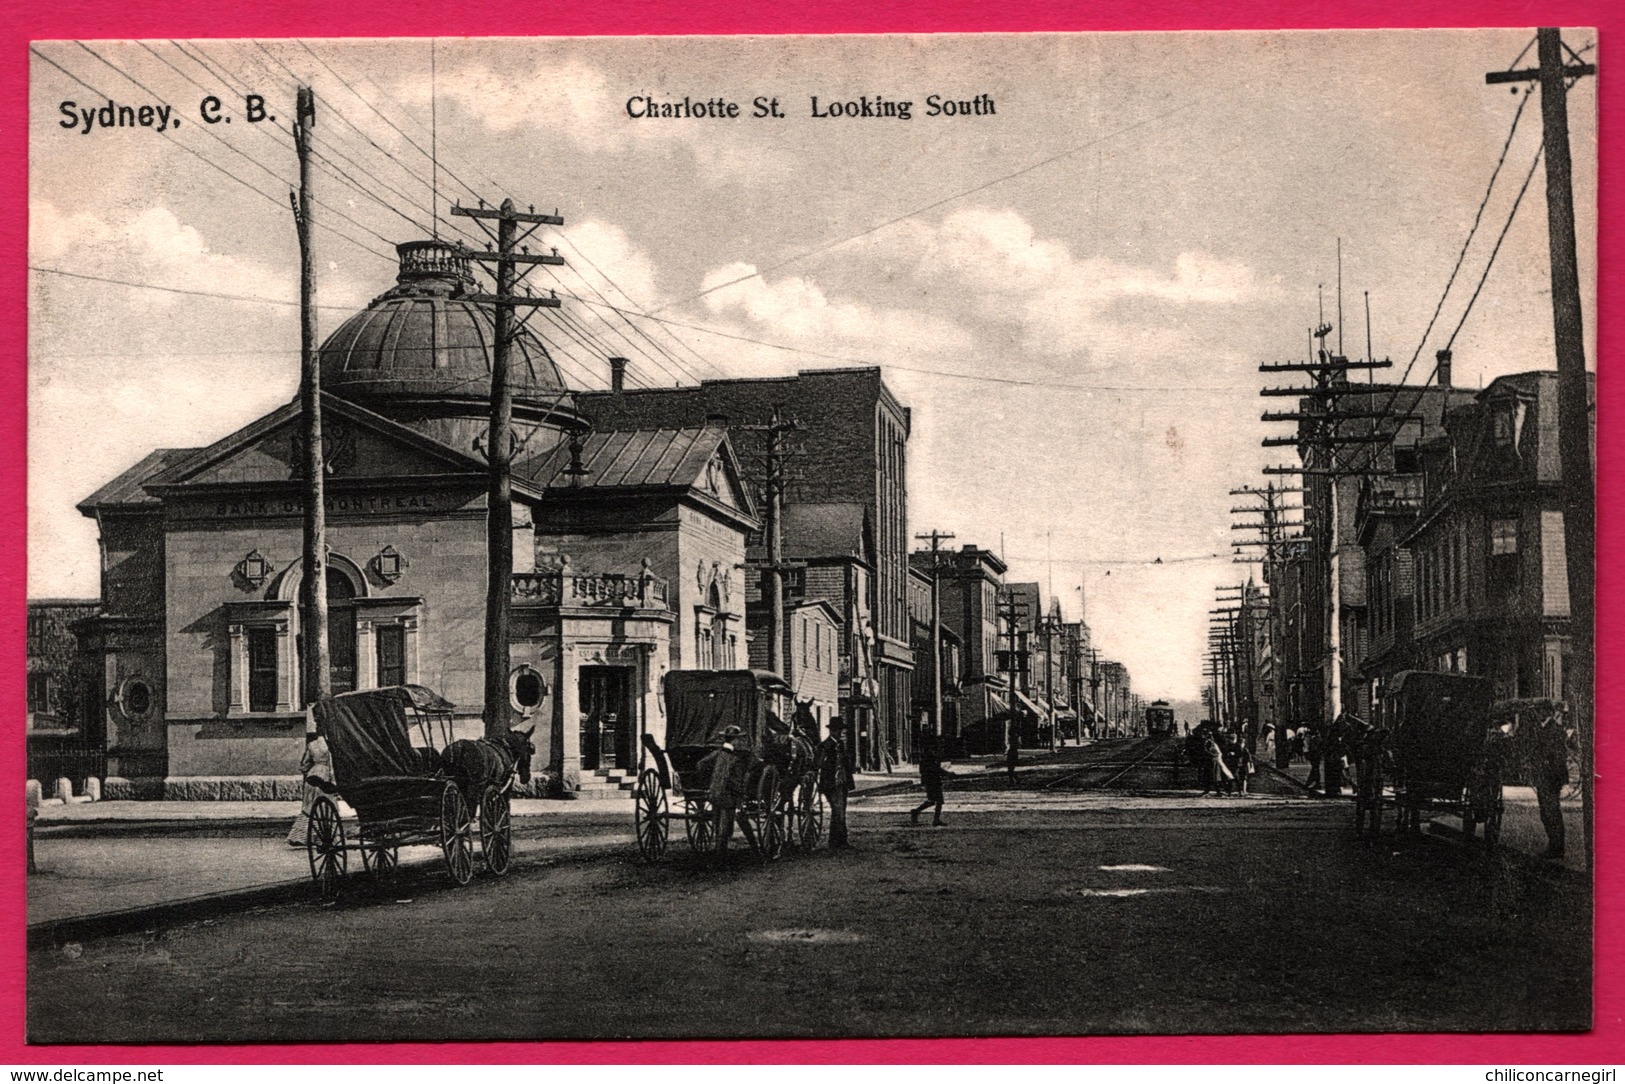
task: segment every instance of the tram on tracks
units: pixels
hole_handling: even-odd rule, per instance
[[[1165,737],[1175,734],[1177,727],[1174,711],[1166,700],[1155,700],[1145,710],[1145,733],[1151,737]]]

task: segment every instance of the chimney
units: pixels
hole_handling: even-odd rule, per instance
[[[628,363],[627,359],[623,357],[610,357],[608,361],[611,369],[611,391],[616,394],[621,394],[624,390],[626,368]]]
[[[1439,387],[1444,388],[1450,387],[1452,382],[1452,359],[1453,355],[1451,349],[1442,349],[1436,352],[1436,382]]]

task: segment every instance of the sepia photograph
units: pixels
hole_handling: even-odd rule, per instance
[[[27,1042],[34,1044],[206,1044],[1589,1032],[1593,1025],[1593,742],[1599,53],[1594,29],[1512,29],[611,37],[37,39],[27,64]]]

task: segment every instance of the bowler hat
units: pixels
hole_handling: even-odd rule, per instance
[[[846,731],[847,725],[843,719],[835,718],[830,721],[828,727],[831,732],[840,731]]]

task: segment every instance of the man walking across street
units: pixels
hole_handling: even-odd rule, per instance
[[[917,743],[917,753],[922,784],[925,791],[925,800],[911,811],[911,823],[918,824],[919,815],[928,808],[934,807],[933,826],[943,826],[942,811],[944,802],[943,787],[943,778],[946,773],[942,765],[940,739],[931,729],[928,722],[922,722]]]
[[[818,764],[818,789],[827,801],[830,812],[829,838],[831,848],[848,848],[847,811],[847,798],[854,785],[845,739],[846,723],[837,717],[829,723],[829,736],[820,744]]]
[[[1009,728],[1006,751],[1006,765],[1007,779],[1012,787],[1016,782],[1016,769],[1019,759],[1019,745],[1017,733],[1013,720]]]

